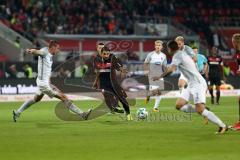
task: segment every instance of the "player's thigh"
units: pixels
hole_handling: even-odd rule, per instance
[[[191,96],[189,88],[188,87],[182,91],[179,98],[177,99],[176,104],[176,108],[179,109],[184,105],[188,103],[190,100]]]
[[[44,94],[42,93],[40,94],[35,94],[34,99],[35,102],[37,102],[41,101],[42,97],[43,99]]]
[[[198,103],[202,104],[206,104],[206,92],[207,86],[203,84],[199,85],[197,85],[191,88],[191,93],[193,98],[194,104],[200,104]]]
[[[205,104],[201,103],[197,103],[196,105],[195,103],[195,106],[197,113],[202,114],[202,112],[203,112],[205,108]]]
[[[63,101],[66,99],[66,96],[56,87],[52,85],[44,85],[46,86],[41,86],[40,88],[42,92],[43,93],[47,95],[51,98],[52,98],[54,97],[59,99]]]

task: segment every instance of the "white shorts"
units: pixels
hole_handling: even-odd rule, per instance
[[[187,84],[188,81],[186,77],[181,73],[179,79],[180,80],[184,80]]]
[[[149,80],[149,89],[150,91],[158,89],[160,90],[164,90],[164,80],[162,79],[155,81],[153,81],[150,77]]]
[[[206,83],[201,83],[193,85],[191,87],[189,86],[181,92],[180,97],[181,98],[182,98],[187,101],[192,101],[195,103],[193,104],[204,103],[205,105],[206,101],[206,95],[207,87]]]
[[[38,89],[36,93],[36,95],[42,95],[46,94],[47,95],[51,98],[52,98],[57,95],[59,94],[59,90],[53,85],[49,83],[44,83],[38,80],[37,79],[37,83]]]

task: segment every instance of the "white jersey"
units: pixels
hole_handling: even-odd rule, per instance
[[[49,52],[47,47],[45,47],[41,49],[40,50],[42,54],[38,57],[38,71],[37,84],[40,85],[44,85],[49,84],[51,75],[52,67],[52,54],[50,53]]]
[[[194,56],[195,58],[195,54],[192,48],[186,45],[184,45],[182,50],[180,50],[186,52],[186,54],[193,58]]]
[[[206,83],[202,76],[201,75],[198,71],[196,67],[196,65],[190,56],[189,56],[184,52],[179,50],[174,54],[171,65],[176,65],[182,74],[186,77],[188,81],[188,85],[191,86],[194,84],[199,83]]]
[[[149,77],[159,76],[164,72],[163,67],[166,67],[167,65],[167,60],[166,56],[163,52],[157,53],[154,51],[153,51],[149,53],[146,58],[144,63],[148,63],[149,65]]]

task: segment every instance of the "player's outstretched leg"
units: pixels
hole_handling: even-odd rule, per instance
[[[125,113],[127,117],[128,122],[129,121],[133,120],[133,118],[130,113],[130,108],[128,103],[126,99],[124,98],[119,98],[120,102],[121,102],[125,112]]]
[[[57,90],[57,93],[58,94],[54,95],[54,97],[59,99],[63,102],[66,107],[67,107],[73,112],[79,115],[85,120],[87,120],[89,116],[92,111],[92,109],[90,109],[86,112],[84,112],[79,108],[72,103],[71,100],[68,99],[66,95],[61,92],[61,91],[56,88],[53,89]]]
[[[196,108],[192,105],[188,103],[185,99],[181,98],[178,98],[176,102],[176,109],[179,110],[180,110],[186,113],[192,113],[196,112]]]
[[[13,110],[13,121],[16,122],[18,121],[16,120],[20,117],[21,113],[32,105],[41,100],[44,95],[45,94],[40,94],[42,95],[35,95],[33,99],[28,100],[23,103],[18,110],[14,111],[16,110]]]
[[[105,101],[106,104],[109,109],[112,113],[124,113],[124,110],[120,109],[119,104],[118,106],[118,101],[119,101],[118,97],[113,94],[112,92],[108,91],[104,91],[103,94]]]
[[[219,126],[219,130],[215,133],[220,134],[221,134],[225,133],[228,129],[227,125],[226,124],[222,122],[223,121],[212,112],[206,109],[205,108],[205,104],[199,103],[197,105],[196,103],[196,108],[198,113],[203,116],[207,118],[210,121]]]

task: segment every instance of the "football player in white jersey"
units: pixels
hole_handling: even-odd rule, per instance
[[[167,45],[169,53],[173,54],[173,58],[171,64],[162,75],[158,77],[154,77],[153,80],[157,80],[166,76],[174,71],[178,68],[181,72],[187,79],[188,80],[188,84],[187,88],[182,91],[180,98],[178,98],[176,104],[176,108],[184,112],[196,112],[205,117],[210,121],[214,123],[219,126],[219,129],[217,133],[221,133],[221,134],[228,130],[228,129],[227,125],[220,120],[214,113],[210,111],[205,108],[206,100],[206,94],[207,86],[206,82],[199,72],[198,71],[194,61],[192,61],[190,56],[189,56],[184,52],[179,50],[179,49],[178,45],[176,41],[169,41]],[[195,107],[188,103],[192,98],[195,105]]]
[[[153,81],[152,78],[156,76],[160,76],[164,71],[167,65],[167,60],[166,55],[162,52],[161,51],[163,47],[162,44],[164,43],[158,39],[156,42],[155,40],[155,50],[149,53],[146,58],[144,62],[144,66],[145,74],[148,74],[149,83],[149,87],[148,87],[150,92],[148,94],[145,101],[147,103],[149,102],[150,96],[156,96],[155,99],[155,104],[153,110],[153,111],[157,112],[159,111],[158,107],[161,100],[161,90],[165,89],[164,88],[164,83],[163,79],[161,79],[157,81]]]
[[[85,120],[87,119],[92,110],[91,109],[87,112],[84,112],[73,104],[67,97],[67,96],[54,86],[50,83],[50,80],[52,68],[52,56],[53,56],[59,52],[60,44],[56,41],[51,40],[48,47],[45,47],[39,50],[35,49],[28,49],[25,51],[29,54],[38,56],[38,74],[36,82],[38,87],[38,90],[35,95],[33,99],[27,100],[19,109],[15,111],[14,109],[13,114],[13,119],[15,123],[19,117],[20,117],[21,113],[32,105],[38,102],[42,99],[45,94],[52,98],[54,97],[59,99],[73,112],[77,114]]]
[[[192,48],[186,45],[185,46],[184,38],[181,36],[179,36],[175,38],[176,43],[177,42],[179,49],[179,50],[183,51],[189,55],[196,63],[197,59],[197,58]],[[184,89],[187,84],[187,82],[188,82],[186,77],[181,73],[180,77],[179,78],[178,84],[180,92],[181,93],[183,89]]]

